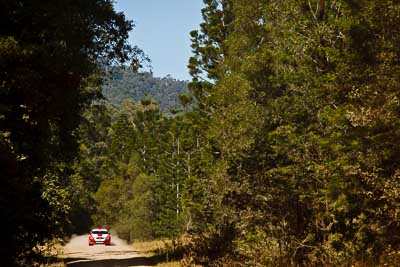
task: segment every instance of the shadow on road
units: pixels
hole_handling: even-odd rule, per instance
[[[161,257],[156,256],[150,257],[142,257],[138,256],[140,257],[136,257],[125,259],[111,259],[93,260],[74,258],[68,258],[64,260],[67,264],[68,267],[114,267],[143,266],[154,266],[163,261]]]

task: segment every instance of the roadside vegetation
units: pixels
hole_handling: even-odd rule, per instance
[[[170,240],[156,240],[152,241],[135,242],[130,245],[142,255],[149,257],[155,257],[159,258],[160,262],[155,266],[164,267],[177,267],[184,266],[182,260],[184,255],[182,246],[185,243],[181,242],[177,243]]]

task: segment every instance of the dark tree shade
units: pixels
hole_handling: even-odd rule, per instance
[[[96,76],[98,63],[105,64],[123,62],[140,53],[139,48],[133,48],[126,44],[128,33],[133,27],[132,22],[126,20],[123,13],[116,13],[113,8],[113,0],[87,0],[83,1],[69,0],[49,1],[29,0],[0,0],[0,106],[1,184],[0,204],[2,221],[7,230],[2,233],[7,247],[1,249],[1,254],[7,254],[10,261],[25,251],[29,251],[34,244],[52,236],[61,230],[63,212],[59,208],[61,198],[55,198],[50,191],[61,196],[61,190],[56,190],[57,186],[63,187],[67,183],[65,162],[71,160],[76,153],[75,131],[80,119],[80,114],[84,106],[100,95],[98,88],[99,80]]]

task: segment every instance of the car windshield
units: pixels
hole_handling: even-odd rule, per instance
[[[92,234],[108,234],[108,231],[104,230],[99,231],[97,230],[93,231],[92,230]]]

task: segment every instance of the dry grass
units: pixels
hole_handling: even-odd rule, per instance
[[[65,263],[61,262],[57,263],[53,263],[45,264],[40,265],[40,267],[66,267],[67,265]]]
[[[161,267],[180,267],[182,266],[179,261],[173,261],[169,262],[166,262],[157,264],[156,266]]]
[[[136,250],[141,254],[147,256],[161,256],[165,260],[155,266],[162,267],[172,267],[185,266],[200,267],[200,265],[188,264],[183,263],[186,261],[181,259],[183,255],[180,252],[187,242],[185,238],[178,240],[179,244],[175,243],[171,240],[159,240],[144,242],[136,242],[131,245]]]
[[[162,253],[172,247],[172,241],[168,240],[154,240],[156,241],[140,242],[134,242],[134,243],[130,245],[136,250],[147,255],[148,254],[153,255]]]
[[[167,255],[168,255],[169,252],[173,250],[173,244],[171,240],[154,240],[156,241],[140,242],[136,242],[130,245],[141,254],[146,256]],[[179,261],[174,260],[170,261],[167,257],[165,262],[163,262],[156,265],[156,266],[161,267],[180,267],[181,265]]]

